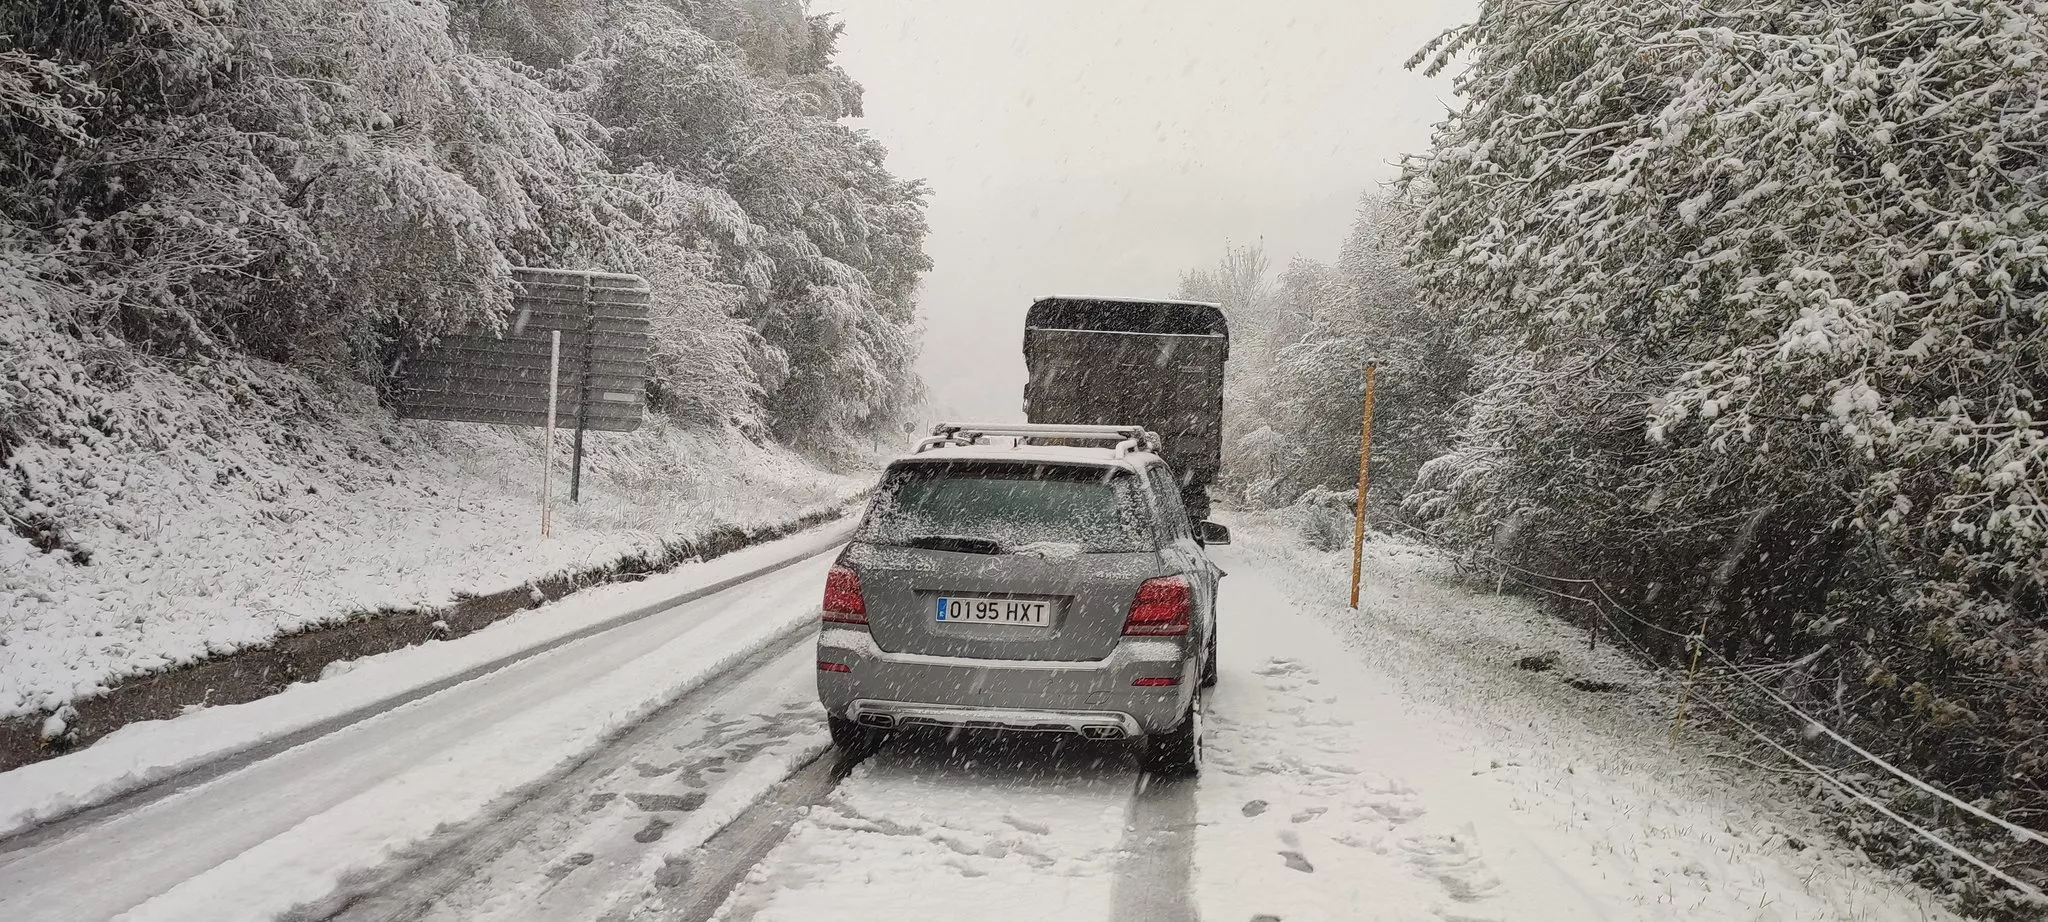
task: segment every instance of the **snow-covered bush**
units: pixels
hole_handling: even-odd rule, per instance
[[[1432,66],[1469,58],[1458,87],[1466,103],[1439,127],[1432,151],[1407,163],[1408,192],[1420,211],[1412,264],[1427,298],[1463,312],[1485,358],[1460,446],[1429,466],[1410,507],[1450,539],[1538,570],[1598,579],[1671,628],[1689,631],[1707,614],[1709,642],[1730,655],[1819,658],[1792,689],[1943,781],[2015,812],[2048,808],[2048,431],[2048,103],[2048,5],[2035,0],[1843,1],[1761,5],[1493,0],[1421,58]]]
[[[1310,489],[1295,500],[1286,510],[1286,517],[1292,520],[1297,530],[1310,545],[1320,550],[1329,551],[1347,547],[1353,542],[1355,523],[1355,491],[1336,491],[1317,487]]]
[[[1232,248],[1216,269],[1188,273],[1183,277],[1182,296],[1221,300],[1232,322],[1233,352],[1226,387],[1226,480],[1253,505],[1286,505],[1310,489],[1355,489],[1365,367],[1376,364],[1373,465],[1369,515],[1376,520],[1400,515],[1400,501],[1424,461],[1446,448],[1455,429],[1455,406],[1463,394],[1469,362],[1454,314],[1421,297],[1403,260],[1408,218],[1381,196],[1365,196],[1337,266],[1296,258],[1272,281],[1265,280],[1266,262],[1257,248]]]

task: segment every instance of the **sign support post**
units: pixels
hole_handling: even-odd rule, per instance
[[[582,288],[582,304],[585,315],[576,412],[576,426],[573,440],[570,497],[572,503],[580,503],[580,485],[586,425],[586,409],[590,396],[591,386],[592,342],[595,336],[595,307],[592,302],[592,286],[590,277],[584,276]]]
[[[544,437],[543,466],[541,536],[546,538],[551,536],[552,494],[553,490],[552,465],[559,383],[561,334],[559,330],[550,330],[550,357],[547,414]]]
[[[642,425],[645,413],[651,344],[651,286],[641,276],[590,271],[513,267],[510,322],[502,327],[486,324],[439,336],[405,364],[396,385],[400,417],[545,428],[541,491],[544,535],[551,535],[554,503],[553,452],[558,428],[573,428],[569,499],[579,503],[586,440],[588,431],[630,432]],[[573,384],[574,408],[561,405],[565,383]]]
[[[1368,486],[1374,388],[1375,366],[1369,363],[1365,370],[1359,473],[1355,507],[1354,545],[1350,602],[1351,609],[1358,609],[1362,568],[1362,550]]]

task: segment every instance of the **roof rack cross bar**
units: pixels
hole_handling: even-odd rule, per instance
[[[1158,451],[1161,443],[1158,435],[1139,426],[1064,424],[997,423],[992,424],[941,423],[933,428],[931,437],[922,441],[916,450],[920,452],[947,445],[972,445],[992,437],[1111,442],[1120,458],[1132,451]]]

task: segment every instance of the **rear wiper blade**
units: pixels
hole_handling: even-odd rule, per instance
[[[952,535],[929,535],[912,537],[902,542],[905,546],[921,549],[993,555],[1003,554],[1005,550],[1001,543],[991,539]]]

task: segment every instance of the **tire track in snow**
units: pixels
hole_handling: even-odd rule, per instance
[[[548,911],[563,902],[602,901],[641,886],[638,857],[737,781],[730,767],[793,745],[814,752],[792,736],[821,734],[821,720],[805,712],[764,713],[808,692],[810,646],[816,626],[807,624],[778,637],[767,648],[710,679],[555,778],[535,786],[473,824],[441,835],[387,866],[377,880],[365,880],[296,917],[344,922],[406,922],[455,916],[464,918]],[[598,906],[583,906],[588,917]]]
[[[757,865],[785,838],[794,824],[813,807],[823,802],[833,788],[854,767],[828,752],[815,759],[775,788],[690,854],[670,860],[663,869],[664,878],[672,876],[678,880],[657,879],[657,885],[674,888],[652,900],[659,910],[645,904],[623,912],[616,911],[606,916],[604,922],[653,918],[669,922],[709,922]]]
[[[763,862],[812,809],[825,806],[839,781],[856,767],[826,755],[803,768],[700,847],[670,862],[659,890],[631,912],[611,912],[605,922],[705,922],[717,918],[752,919],[760,907],[751,899],[734,900],[752,878],[770,879],[778,869]],[[1140,774],[1133,780],[1121,837],[1114,856],[1107,918],[1113,922],[1196,922],[1200,918],[1191,899],[1195,818],[1195,779],[1152,778]],[[870,815],[841,811],[887,835],[921,835],[946,844],[957,856],[964,845],[954,834],[893,813]],[[1035,768],[1048,749],[1054,762],[1071,762],[1074,757],[1056,754],[1062,744],[1030,738],[975,742],[991,748],[987,755]],[[1004,812],[999,821],[1024,841],[1052,834],[1051,823],[1037,823],[1013,810]],[[1079,757],[1112,779],[1125,773],[1102,759],[1114,747],[1080,745],[1096,753]],[[862,778],[865,784],[891,785],[893,766]],[[838,826],[848,815],[833,818],[829,808],[819,819],[828,826]],[[942,745],[926,739],[908,741],[909,747]],[[1029,847],[1018,843],[1022,854],[1034,858]],[[974,856],[992,857],[986,846]],[[923,761],[925,754],[914,754],[911,762]]]
[[[1129,822],[1137,774],[1125,747],[1033,736],[921,733],[900,738],[863,763],[796,822],[786,837],[749,871],[714,917],[725,922],[898,922],[906,918],[970,918],[986,922],[1059,919],[1087,922],[1108,917],[1125,829]],[[672,918],[652,912],[639,918]]]
[[[1199,916],[1192,897],[1196,825],[1196,779],[1141,776],[1130,808],[1111,894],[1110,922],[1197,922]]]

